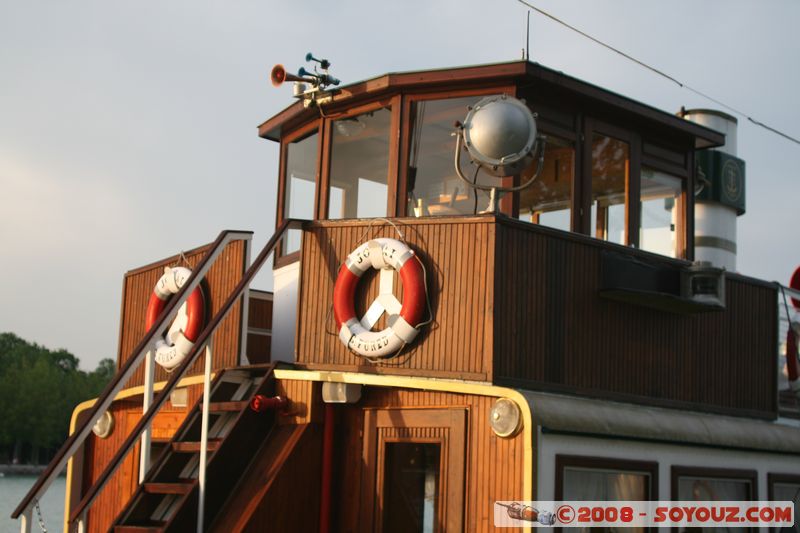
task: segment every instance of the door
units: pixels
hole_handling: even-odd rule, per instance
[[[462,530],[464,511],[466,409],[409,409],[398,408],[394,409],[365,409],[362,456],[363,464],[361,522],[363,531],[373,531],[386,533],[401,532],[449,532]]]

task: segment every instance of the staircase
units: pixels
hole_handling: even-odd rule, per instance
[[[211,523],[253,458],[277,423],[278,414],[272,409],[258,413],[248,406],[255,395],[273,396],[275,384],[271,365],[227,368],[217,376],[212,384],[209,405],[204,526]],[[196,529],[198,497],[200,489],[198,479],[201,447],[202,399],[200,397],[169,444],[151,466],[145,479],[113,524],[112,529],[115,533],[159,533],[173,531],[190,531]]]

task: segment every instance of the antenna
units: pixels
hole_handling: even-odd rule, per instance
[[[526,39],[525,59],[528,61],[530,60],[530,56],[529,52],[530,48],[530,10],[528,10],[527,15]]]

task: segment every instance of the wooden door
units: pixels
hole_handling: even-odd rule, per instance
[[[361,530],[388,533],[396,531],[410,532],[417,531],[451,532],[463,530],[466,441],[466,409],[408,409],[396,408],[392,409],[366,409],[364,415],[364,434],[362,456],[364,468],[362,472]]]

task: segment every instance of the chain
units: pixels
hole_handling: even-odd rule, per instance
[[[43,519],[39,503],[39,501],[35,499],[35,503],[34,507],[36,511],[37,515],[38,524],[40,528],[43,533],[47,533],[47,529]]]

